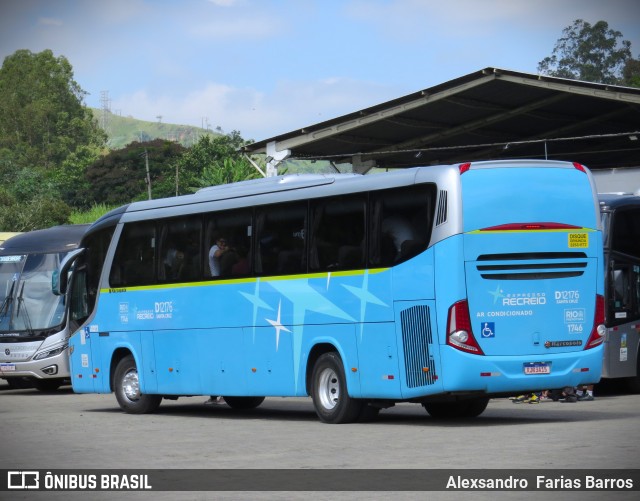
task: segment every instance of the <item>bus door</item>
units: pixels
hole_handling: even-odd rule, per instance
[[[91,328],[88,325],[81,328],[70,337],[70,366],[72,383],[75,392],[82,393],[90,393],[96,391],[95,381],[97,378],[95,371],[95,365],[91,348],[92,342],[92,336],[98,337],[98,332],[91,332]]]
[[[611,268],[608,283],[606,315],[607,334],[605,342],[607,346],[603,369],[605,377],[632,377],[636,376],[640,337],[640,265],[626,261],[622,258],[617,257],[611,260]]]

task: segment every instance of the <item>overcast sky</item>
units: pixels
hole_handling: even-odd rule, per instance
[[[632,0],[103,0],[0,0],[0,60],[22,48],[37,52],[50,48],[56,56],[64,55],[74,68],[75,79],[86,93],[86,105],[101,108],[101,91],[108,91],[111,111],[144,120],[193,125],[239,131],[245,139],[260,140],[403,96],[491,66],[536,74],[538,62],[550,54],[563,29],[579,18],[592,23],[603,20],[632,43],[633,57],[640,57],[640,1]]]

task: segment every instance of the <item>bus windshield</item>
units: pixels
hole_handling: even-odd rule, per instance
[[[52,294],[51,289],[52,272],[58,267],[60,260],[60,253],[35,254],[8,256],[0,256],[0,337],[9,334],[13,337],[45,336],[64,322],[64,311],[63,298]]]

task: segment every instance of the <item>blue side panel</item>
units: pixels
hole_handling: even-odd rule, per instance
[[[210,394],[242,395],[246,393],[245,355],[242,348],[243,338],[241,329],[219,329],[211,330],[203,329],[201,330],[162,330],[154,332],[154,342],[156,357],[158,392],[164,394],[187,395]]]
[[[437,323],[440,327],[438,334],[440,344],[446,344],[446,325],[449,307],[459,300],[466,299],[467,291],[463,262],[464,262],[463,235],[456,235],[440,242],[435,249],[435,288],[438,292],[437,311]]]
[[[294,362],[294,328],[282,326],[277,329],[271,327],[249,328],[243,329],[244,341],[246,352],[246,368],[247,390],[246,394],[254,396],[285,395],[295,395]]]
[[[392,268],[393,284],[393,290],[392,297],[397,301],[402,300],[435,299],[434,280],[436,271],[434,264],[434,247],[430,247],[424,252],[413,258]]]
[[[154,343],[154,337],[152,332],[142,332],[140,337],[141,357],[141,366],[138,366],[138,369],[140,377],[140,388],[142,393],[147,393],[151,394],[158,393],[157,372]]]
[[[397,398],[400,394],[401,373],[399,367],[398,347],[396,341],[395,325],[391,323],[362,324],[362,333],[357,333],[358,345],[360,382],[363,396],[371,398]]]

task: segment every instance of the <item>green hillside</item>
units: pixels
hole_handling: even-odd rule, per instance
[[[193,126],[144,121],[129,117],[124,117],[107,112],[105,121],[103,117],[103,110],[91,108],[94,116],[100,125],[104,127],[108,135],[108,146],[112,149],[120,149],[134,141],[142,142],[157,139],[176,141],[186,147],[191,146],[197,142],[200,137],[206,134],[213,135],[220,135],[217,133]]]

